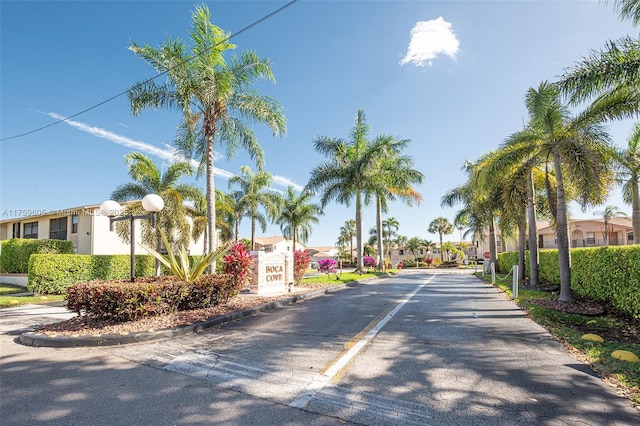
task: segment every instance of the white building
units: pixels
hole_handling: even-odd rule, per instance
[[[23,216],[10,219],[0,220],[0,241],[15,238],[51,239],[67,240],[71,241],[77,254],[105,255],[130,253],[130,244],[122,241],[114,231],[110,231],[110,219],[100,214],[100,205],[95,204],[48,212],[40,211],[19,210],[5,211],[3,213]],[[148,254],[141,246],[140,221],[149,219],[137,219],[136,223],[135,254]],[[192,241],[187,249],[191,255],[202,255],[204,245],[202,237],[197,241]]]

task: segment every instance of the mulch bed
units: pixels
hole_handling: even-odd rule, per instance
[[[563,302],[553,299],[530,299],[528,303],[538,306],[563,312],[588,316],[601,316],[606,315],[617,320],[618,327],[606,327],[586,325],[572,325],[572,328],[579,331],[584,334],[593,333],[599,335],[606,341],[615,342],[640,344],[640,319],[630,317],[617,312],[611,309],[602,302],[587,299],[575,298],[571,303]]]

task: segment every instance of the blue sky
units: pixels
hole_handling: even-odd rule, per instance
[[[592,50],[601,48],[605,42],[640,30],[619,20],[612,7],[595,1],[302,1],[234,39],[238,52],[249,49],[272,60],[277,84],[260,84],[261,91],[284,104],[288,130],[284,138],[273,138],[265,128],[255,127],[266,154],[265,169],[274,175],[273,188],[283,190],[288,185],[305,186],[311,169],[325,159],[313,150],[314,136],[347,137],[358,108],[364,109],[372,137],[384,133],[411,140],[407,153],[415,158],[415,167],[425,175],[425,184],[418,188],[425,200],[421,206],[412,208],[392,202],[388,215],[399,220],[399,234],[436,240],[438,236],[426,233],[429,222],[440,215],[453,219],[456,209],[441,209],[439,200],[446,191],[464,182],[465,176],[460,170],[465,159],[476,160],[479,156],[498,147],[505,137],[521,128],[526,116],[524,93],[544,80],[553,80]],[[0,1],[0,138],[6,138],[44,126],[58,118],[75,114],[127,90],[132,84],[153,76],[153,71],[127,48],[131,40],[157,47],[170,36],[187,40],[194,1]],[[122,156],[134,150],[145,152],[160,165],[171,158],[171,145],[180,117],[177,112],[149,110],[134,118],[124,95],[69,120],[20,138],[0,142],[0,209],[8,219],[13,209],[54,210],[103,202],[118,185],[129,181]],[[283,1],[207,1],[214,23],[233,33],[287,3]],[[308,246],[333,245],[344,222],[354,217],[354,208],[330,203],[308,242]],[[215,186],[228,190],[226,178],[252,162],[239,150],[232,160],[219,159],[215,165],[222,170]],[[633,122],[613,123],[608,127],[615,144],[624,146]],[[370,208],[365,211],[365,233],[375,225],[375,212]],[[608,203],[630,212],[615,190]],[[593,217],[593,212],[573,209],[574,217]],[[249,237],[249,221],[245,218],[240,232]],[[270,226],[264,235],[280,235],[278,227]],[[446,239],[458,241],[457,232]]]

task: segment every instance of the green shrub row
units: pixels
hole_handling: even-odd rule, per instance
[[[123,280],[113,280],[109,281],[97,280],[75,284],[67,288],[67,309],[90,318],[99,319],[109,319],[122,322],[135,320],[146,317],[172,313],[177,311],[190,310],[212,307],[225,302],[231,297],[236,296],[243,286],[243,281],[234,275],[226,274],[217,274],[213,275],[204,275],[197,280],[189,283],[179,281],[174,277],[149,277],[143,278],[133,283]]]
[[[72,242],[67,240],[58,240],[44,239],[40,240],[32,239],[10,239],[2,241],[0,257],[0,272],[24,274],[28,273],[29,258],[33,254],[74,254],[74,249]]]
[[[106,280],[113,279],[125,279],[130,277],[130,255],[103,255],[35,254],[29,259],[28,278],[28,289],[38,294],[65,294],[68,286],[79,282],[100,279]],[[135,255],[135,277],[145,277],[155,275],[155,259],[149,255]],[[168,273],[167,269],[163,266],[161,270],[163,274]]]
[[[571,250],[572,266],[572,273],[571,286],[573,292],[581,296],[611,303],[612,307],[640,318],[640,245],[629,246],[604,247],[592,248],[577,248]],[[560,284],[560,278],[558,254],[557,250],[540,250],[539,278],[542,283]],[[518,260],[518,252],[509,252],[498,254],[498,264],[500,272],[507,272]],[[529,252],[527,258],[525,275],[529,277]]]

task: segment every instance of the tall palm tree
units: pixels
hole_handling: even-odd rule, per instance
[[[597,105],[590,106],[575,117],[571,116],[567,107],[561,103],[559,90],[553,85],[543,81],[537,89],[530,88],[527,93],[525,102],[529,115],[530,126],[521,132],[517,139],[529,150],[529,158],[534,158],[539,162],[550,162],[555,176],[556,183],[554,192],[547,184],[548,199],[556,228],[561,284],[560,301],[567,302],[572,301],[568,221],[567,196],[566,189],[571,186],[576,190],[577,202],[583,207],[602,204],[606,197],[613,177],[610,158],[609,137],[600,123],[603,119]]]
[[[566,70],[557,83],[563,94],[568,95],[573,105],[578,104],[593,98],[600,106],[601,113],[609,119],[627,118],[637,114],[640,110],[640,67],[636,66],[640,58],[640,40],[628,36],[615,40],[608,41],[603,49],[591,51],[588,57],[584,58],[574,66]],[[636,26],[640,21],[640,2],[636,0],[613,0],[614,6],[622,19],[630,19]]]
[[[324,208],[329,202],[334,200],[349,207],[355,200],[355,213],[357,248],[357,270],[363,273],[363,206],[370,202],[371,194],[370,184],[377,160],[388,146],[388,140],[378,140],[372,144],[367,139],[369,129],[363,110],[359,109],[356,116],[355,124],[350,133],[350,141],[347,142],[340,138],[331,138],[323,136],[315,138],[314,145],[316,151],[328,157],[328,161],[317,166],[312,171],[305,190],[315,193],[322,190],[321,201],[321,207]]]
[[[246,51],[239,56],[234,56],[227,62],[224,54],[236,47],[228,41],[229,35],[211,22],[209,9],[203,5],[198,5],[192,15],[191,50],[182,40],[170,38],[157,49],[146,45],[142,46],[132,42],[129,49],[159,72],[166,74],[166,81],[161,83],[150,80],[135,84],[128,93],[133,114],[136,115],[149,108],[165,108],[179,110],[184,116],[175,142],[183,155],[200,160],[200,171],[206,171],[206,184],[208,247],[212,252],[217,247],[215,227],[216,223],[214,169],[214,142],[225,145],[229,158],[238,147],[245,148],[260,167],[263,162],[263,151],[254,133],[245,123],[265,123],[276,136],[286,132],[285,119],[280,104],[273,99],[262,95],[252,87],[252,83],[262,80],[274,81],[270,60],[259,58],[254,52]]]
[[[447,218],[443,217],[439,217],[430,222],[428,229],[428,233],[438,234],[440,243],[440,260],[444,261],[442,254],[443,240],[443,235],[451,234],[453,232],[454,228]]]
[[[241,166],[239,174],[229,179],[228,183],[229,187],[236,185],[240,188],[233,192],[232,195],[237,201],[236,211],[242,212],[251,219],[251,249],[255,251],[255,241],[256,221],[260,224],[263,233],[266,231],[268,217],[274,217],[276,213],[282,207],[282,197],[278,193],[269,190],[272,174],[262,170],[254,173],[249,166]],[[266,215],[260,211],[261,206],[266,211]]]
[[[202,196],[200,189],[193,185],[177,183],[184,177],[192,175],[194,171],[190,164],[183,162],[172,163],[163,174],[152,160],[147,156],[139,152],[133,152],[124,156],[129,175],[132,181],[118,186],[111,194],[111,198],[116,201],[122,201],[139,200],[145,196],[154,193],[158,195],[164,200],[165,206],[163,210],[157,214],[158,229],[162,230],[167,237],[170,243],[180,246],[188,246],[190,238],[190,227],[187,219],[187,210],[184,204],[185,200],[195,200]],[[142,238],[144,243],[150,246],[157,245],[161,234],[152,229],[147,220],[142,223]],[[116,232],[123,241],[130,242],[130,224],[125,221],[117,224]],[[129,214],[142,214],[143,210],[140,202],[135,202],[126,209]]]
[[[422,201],[422,197],[419,192],[414,189],[413,185],[423,183],[423,174],[413,168],[414,162],[412,158],[401,153],[407,147],[409,140],[398,139],[385,135],[379,135],[374,142],[374,146],[379,144],[385,148],[380,154],[376,163],[376,167],[369,182],[369,191],[375,194],[376,214],[376,225],[378,232],[383,238],[378,239],[378,265],[382,268],[384,253],[384,237],[389,239],[393,236],[390,231],[386,236],[383,230],[382,213],[387,213],[389,202],[399,199],[411,207],[415,201],[419,205]],[[390,257],[391,244],[389,240],[387,244],[388,256]]]
[[[279,225],[284,237],[288,239],[292,239],[294,253],[296,249],[296,244],[298,240],[304,243],[308,241],[309,236],[311,232],[311,225],[319,222],[318,216],[323,214],[322,209],[317,205],[310,202],[312,195],[304,191],[299,195],[296,194],[292,186],[288,186],[283,201],[283,206],[274,217],[275,223]]]
[[[346,223],[340,229],[340,234],[344,236],[350,245],[350,252],[349,256],[350,262],[353,262],[353,239],[356,235],[356,223],[354,219],[350,219],[344,222]]]
[[[625,217],[628,215],[622,211],[616,206],[607,205],[604,210],[600,211],[594,212],[594,216],[601,216],[604,220],[604,233],[603,231],[604,239],[604,244],[606,247],[609,243],[609,222],[612,218],[617,217]]]
[[[640,244],[640,123],[636,123],[625,149],[617,150],[614,154],[614,161],[616,165],[616,182],[622,186],[623,201],[632,206],[632,218],[633,238],[634,244]]]
[[[387,219],[383,220],[381,224],[383,231],[382,235],[387,241],[387,256],[391,259],[391,244],[394,237],[399,228],[399,222],[393,217],[388,217]],[[384,259],[380,259],[381,262]]]

